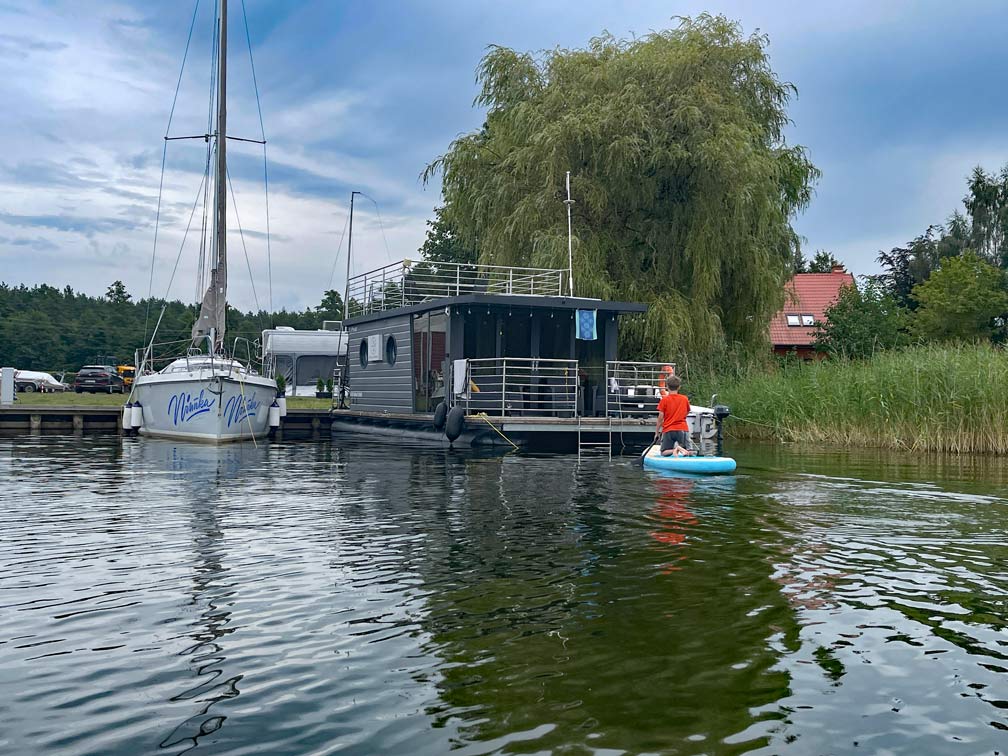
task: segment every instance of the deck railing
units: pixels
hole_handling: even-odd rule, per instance
[[[606,415],[614,417],[628,417],[657,416],[657,405],[666,377],[675,371],[675,363],[661,363],[626,361],[607,361],[606,366]]]
[[[348,315],[352,317],[394,309],[436,299],[474,293],[545,296],[557,296],[563,293],[565,270],[552,269],[415,261],[407,259],[351,278],[348,285]]]
[[[578,361],[572,360],[518,358],[467,359],[465,366],[467,376],[452,382],[456,390],[454,402],[463,406],[468,415],[483,413],[496,416],[553,417],[574,418],[578,413]]]

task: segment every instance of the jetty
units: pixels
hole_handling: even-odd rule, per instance
[[[99,406],[63,405],[25,405],[17,404],[0,406],[0,435],[81,434],[117,435],[122,433],[122,405]],[[278,434],[299,437],[312,437],[330,432],[332,421],[329,410],[325,408],[289,408],[286,416],[282,418]]]

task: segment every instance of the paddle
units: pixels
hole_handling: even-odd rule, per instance
[[[658,443],[659,437],[656,435],[652,441],[646,446],[640,455],[637,461],[638,466],[643,466],[644,459],[647,454],[655,443]]]

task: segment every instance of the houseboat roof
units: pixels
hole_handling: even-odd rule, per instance
[[[407,259],[353,277],[348,281],[346,326],[400,315],[447,307],[473,305],[523,307],[545,309],[591,309],[625,313],[643,313],[648,307],[642,303],[614,302],[569,295],[570,286],[566,270],[421,261]]]
[[[617,313],[645,313],[649,307],[642,303],[609,301],[591,298],[559,296],[503,294],[468,293],[459,295],[427,299],[420,302],[353,316],[345,322],[345,326],[350,326],[408,314],[419,313],[447,307],[464,306],[501,306],[548,310],[552,309],[571,310],[598,310]]]

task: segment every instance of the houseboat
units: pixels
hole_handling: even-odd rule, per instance
[[[518,447],[534,451],[565,452],[641,450],[654,436],[657,403],[667,375],[675,371],[674,363],[622,361],[617,356],[619,320],[645,314],[647,305],[571,296],[566,270],[477,265],[405,260],[348,279],[345,324],[348,350],[347,389],[349,408],[333,408],[332,434],[363,432],[372,436],[431,441],[445,445]],[[694,406],[688,420],[696,442],[713,454],[727,409]]]

